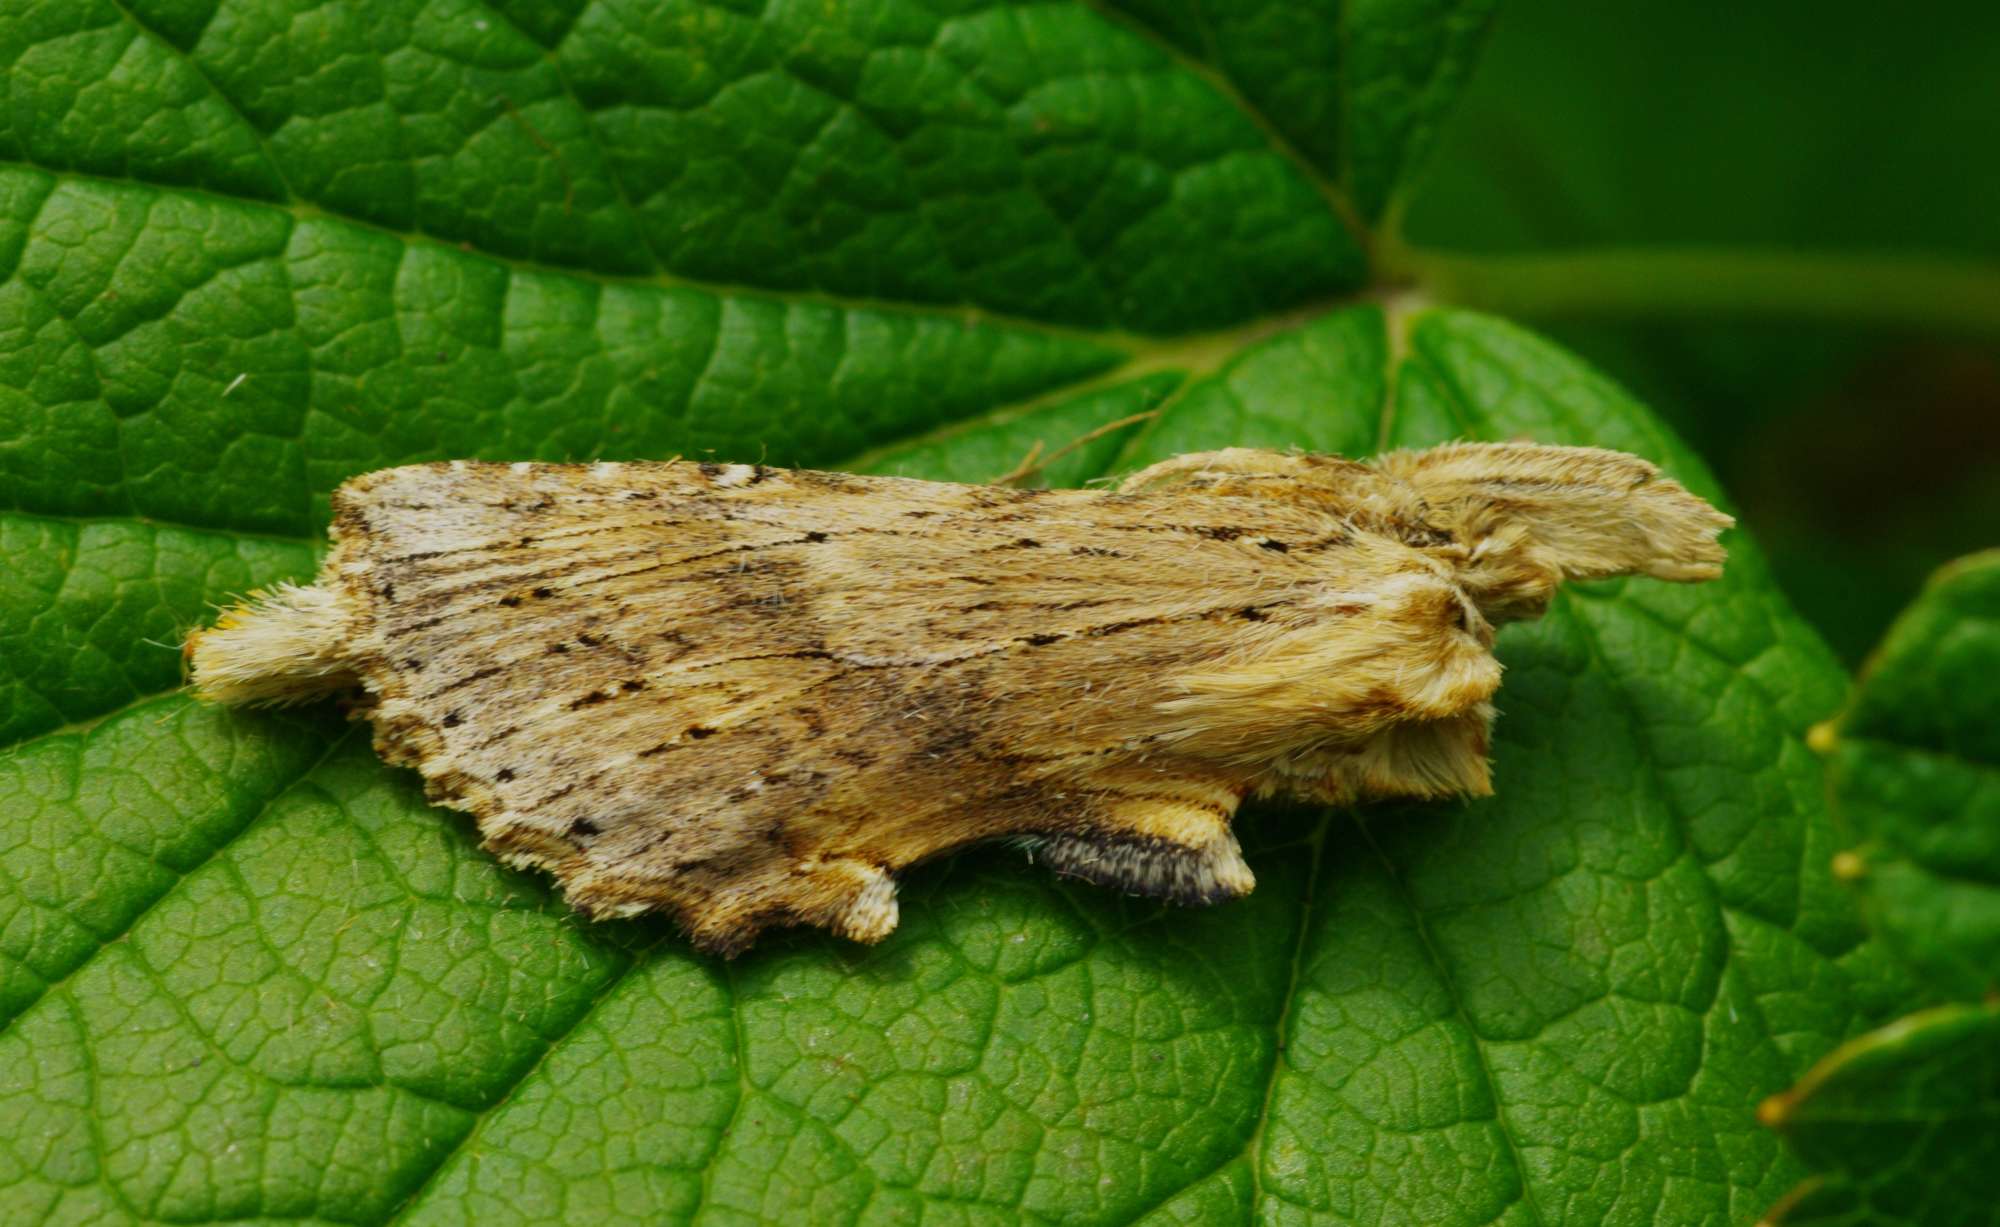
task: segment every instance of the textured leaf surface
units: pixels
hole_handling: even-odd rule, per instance
[[[1993,1223],[2000,1203],[2000,1005],[1952,1005],[1918,1013],[1844,1045],[1811,1071],[1798,1087],[1767,1102],[1761,1112],[1821,1174],[1803,1184],[1768,1216],[1785,1227],[1886,1224],[1969,1227]]]
[[[1900,957],[1919,969],[1947,996],[1972,1000],[2000,985],[2000,687],[2000,551],[1964,559],[1942,571],[1897,622],[1865,671],[1851,706],[1820,735],[1828,739],[1837,812],[1855,846],[1840,863],[1862,893],[1867,918]]]
[[[0,665],[0,1019],[0,1221],[1459,1223],[1743,1223],[1804,1174],[1751,1110],[1873,1019],[1898,986],[1824,868],[1836,846],[1803,730],[1837,705],[1842,679],[1738,534],[1719,585],[1594,585],[1507,635],[1496,800],[1358,814],[1266,809],[1243,819],[1259,890],[1237,905],[1182,912],[1052,881],[999,850],[928,867],[905,884],[903,929],[878,949],[795,935],[729,965],[697,959],[660,926],[581,924],[535,878],[503,870],[327,709],[278,716],[204,710],[176,695],[178,634],[230,593],[309,571],[329,492],[345,475],[405,460],[703,455],[977,478],[1148,409],[1053,463],[1064,482],[1195,447],[1256,443],[1357,453],[1464,436],[1604,444],[1650,455],[1711,496],[1703,468],[1624,395],[1555,348],[1500,322],[1441,309],[1341,306],[1363,277],[1361,219],[1391,196],[1463,67],[1483,4],[1349,4],[1333,71],[1323,28],[1271,5],[1207,29],[1194,6],[566,3],[46,0],[0,13],[0,57],[12,94],[0,126]],[[1280,61],[1246,61],[1237,21],[1303,31]]]
[[[1437,125],[1465,83],[1494,5],[1491,0],[1404,0],[1387,3],[1344,3],[1339,0],[1262,0],[1216,5],[1193,0],[1106,0],[1216,74],[1337,189],[1356,214],[1371,221],[1380,216],[1398,185],[1431,145]]]
[[[2000,1206],[2000,1010],[1993,997],[2000,956],[2000,713],[1991,679],[2000,676],[2000,552],[1966,558],[1942,570],[1896,622],[1868,665],[1845,712],[1813,734],[1832,761],[1831,783],[1844,835],[1860,842],[1840,855],[1835,867],[1861,892],[1865,916],[1893,955],[1917,971],[1935,994],[1970,1002],[1923,1011],[1854,1040],[1828,1056],[1792,1089],[1767,1101],[1760,1113],[1816,1171],[1769,1216],[1783,1224],[1986,1224]]]

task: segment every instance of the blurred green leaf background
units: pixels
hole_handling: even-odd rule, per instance
[[[1823,255],[1885,254],[1937,258],[1987,270],[1979,300],[1936,304],[1947,324],[1855,320],[1854,302],[1828,302],[1826,319],[1712,301],[1707,310],[1667,311],[1641,287],[1600,299],[1601,310],[1565,312],[1534,321],[1636,390],[1704,455],[1742,506],[1790,596],[1849,664],[1855,664],[1937,565],[2000,539],[2000,352],[1991,276],[2000,255],[2000,16],[1988,5],[1934,2],[1895,11],[1853,2],[1567,4],[1557,0],[1509,0],[1403,220],[1409,242],[1489,252],[1688,248]]]

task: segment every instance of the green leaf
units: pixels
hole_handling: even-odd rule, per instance
[[[2000,707],[1990,680],[2000,675],[2000,552],[1987,552],[1945,567],[1891,628],[1838,719],[1813,729],[1812,742],[1832,760],[1831,784],[1842,829],[1860,844],[1837,855],[1835,870],[1860,890],[1865,917],[1888,949],[1943,996],[1987,1001],[1925,1010],[1856,1039],[1828,1056],[1792,1089],[1767,1101],[1759,1112],[1817,1172],[1779,1203],[1768,1217],[1783,1224],[1987,1223],[2000,1201],[2000,1008],[1993,999],[2000,948]]]
[[[1946,1006],[1921,1012],[1848,1043],[1824,1059],[1793,1089],[1768,1101],[1759,1112],[1821,1174],[1804,1183],[1771,1212],[1767,1220],[1788,1227],[1889,1224],[1956,1227],[1991,1223],[2000,1198],[2000,1004]]]
[[[1868,921],[1900,958],[1914,966],[1944,995],[1969,1001],[2000,986],[2000,776],[2000,692],[1991,683],[2000,673],[2000,551],[1971,556],[1941,571],[1895,625],[1869,664],[1848,709],[1815,737],[1830,753],[1837,812],[1855,845],[1837,864],[1861,892]]]
[[[1207,6],[1182,0],[1110,0],[1114,5],[1214,72],[1334,186],[1358,216],[1378,221],[1398,186],[1423,161],[1439,123],[1467,81],[1495,3],[1491,0],[1393,0],[1355,5],[1332,0],[1266,0]]]
[[[1904,986],[1824,868],[1836,846],[1803,730],[1838,704],[1843,679],[1739,534],[1719,584],[1592,584],[1499,643],[1507,668],[1494,800],[1346,813],[1265,808],[1242,819],[1259,890],[1238,904],[1184,912],[1056,881],[998,849],[911,874],[898,933],[875,949],[791,934],[729,965],[695,957],[661,924],[580,922],[538,877],[505,870],[331,712],[223,713],[175,695],[177,636],[230,594],[310,571],[330,489],[352,473],[416,459],[708,456],[980,478],[1108,428],[1052,464],[1071,483],[1192,447],[1253,443],[1363,453],[1466,435],[1600,444],[1645,453],[1712,496],[1703,466],[1625,394],[1552,345],[1494,319],[1408,302],[1354,306],[1367,236],[1349,228],[1392,197],[1463,68],[1484,4],[1349,5],[1340,60],[1318,27],[1287,42],[1216,32],[1176,6],[683,5],[668,1],[44,0],[0,14],[0,55],[13,97],[0,128],[0,613],[7,752],[0,775],[0,1221],[666,1222],[1742,1222],[1804,1175],[1751,1109],[1884,1013]]]

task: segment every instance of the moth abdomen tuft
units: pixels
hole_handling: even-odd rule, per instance
[[[183,650],[196,696],[207,700],[235,704],[281,704],[305,701],[355,686],[359,678],[349,655],[349,616],[339,596],[327,587],[283,584],[225,612],[215,626],[191,633]]]

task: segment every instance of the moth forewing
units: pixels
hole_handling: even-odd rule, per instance
[[[1201,903],[1245,893],[1253,882],[1230,827],[1242,797],[1278,795],[1333,802],[1489,792],[1486,739],[1499,672],[1489,623],[1538,611],[1560,578],[1634,572],[1694,580],[1714,574],[1724,518],[1644,463],[1614,452],[1506,444],[1392,454],[1379,464],[1246,449],[1179,457],[1136,475],[1116,491],[1033,491],[725,464],[435,464],[368,473],[336,493],[333,550],[312,588],[273,591],[189,639],[193,681],[202,696],[226,702],[285,701],[359,684],[383,756],[418,768],[433,800],[473,812],[489,847],[513,863],[549,869],[575,904],[593,916],[669,912],[707,949],[734,953],[772,924],[810,923],[870,942],[896,927],[895,875],[917,862],[987,839],[1021,841],[1055,870],[1143,894]]]

